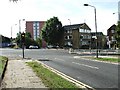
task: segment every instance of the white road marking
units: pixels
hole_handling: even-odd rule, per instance
[[[56,60],[65,61],[65,60],[57,58],[54,59]]]
[[[90,66],[91,65],[82,64],[74,62],[71,62],[78,65],[85,66],[90,68],[99,69],[98,67]]]
[[[73,58],[78,59],[76,58],[80,58],[80,56],[74,56]]]

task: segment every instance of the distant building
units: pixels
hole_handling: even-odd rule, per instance
[[[98,49],[102,49],[105,48],[106,44],[106,36],[101,32],[97,32],[97,35],[96,32],[91,32],[91,47],[92,49],[96,49],[96,43],[97,41],[96,40],[98,39]],[[97,36],[97,37],[96,38],[96,36]]]
[[[33,40],[34,39],[35,40],[40,37],[40,34],[41,30],[45,23],[45,21],[26,21],[26,32],[29,32],[31,35]]]
[[[4,36],[0,34],[0,48],[7,47],[9,46],[11,42],[10,38]]]
[[[67,25],[63,27],[64,29],[64,46],[69,47],[71,47],[77,49],[82,48],[86,48],[86,49],[90,48],[91,36],[90,32],[91,34],[91,30],[86,23],[81,23],[83,24],[79,24]]]
[[[116,25],[115,24],[111,26],[107,31],[107,37],[108,35],[107,39],[107,43],[109,46],[109,48],[111,48],[115,49],[116,47],[116,41],[115,37],[116,33],[115,31]]]

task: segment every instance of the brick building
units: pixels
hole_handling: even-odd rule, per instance
[[[45,21],[26,21],[26,32],[29,32],[31,35],[33,40],[34,39],[35,41],[39,36],[40,38],[40,34],[41,30],[45,23]]]
[[[113,25],[107,30],[107,34],[108,38],[107,37],[107,42],[109,46],[109,48],[111,48],[115,49],[116,47],[116,41],[115,37],[116,33],[115,31],[116,25],[115,24]]]
[[[96,47],[96,43],[97,41],[96,40],[98,39],[98,49],[104,49],[106,45],[106,36],[101,32],[97,32],[97,38],[96,36],[96,32],[91,32],[91,49],[95,49]]]
[[[91,37],[91,33],[90,35],[91,31],[91,30],[86,23],[81,23],[83,24],[78,24],[68,25],[64,26],[64,44],[65,46],[69,46],[77,49],[82,48],[86,48],[86,49],[90,47]]]

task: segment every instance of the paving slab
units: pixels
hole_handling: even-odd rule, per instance
[[[4,79],[3,80],[2,84],[2,88],[46,88],[44,84],[42,82],[40,78],[35,75],[35,71],[34,73],[31,68],[28,66],[27,65],[25,62],[25,60],[9,60],[8,63],[7,68]]]

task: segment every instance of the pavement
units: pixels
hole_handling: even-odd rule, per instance
[[[13,60],[9,60],[8,63],[7,69],[3,80],[1,88],[19,88],[17,89],[22,88],[47,88],[42,82],[40,78],[38,78],[29,66],[27,66],[25,62],[27,61],[31,61],[30,60],[20,59],[11,59]],[[73,53],[81,55],[82,54],[88,54],[89,57],[91,53],[89,52],[82,52],[82,53],[79,51],[74,51],[76,52],[71,52]],[[108,57],[108,56],[100,56],[103,57]],[[113,57],[114,56],[110,56],[109,57]],[[119,57],[114,57],[117,58]],[[86,55],[85,56],[86,58]]]
[[[71,52],[70,50],[69,53],[75,54],[85,57],[96,57],[96,52],[94,51],[95,52],[85,51],[75,50]],[[118,55],[117,56],[118,52],[98,52],[98,56],[104,58],[119,58],[120,56],[120,55]],[[120,54],[120,52],[118,53]]]
[[[27,61],[23,59],[24,60],[10,60],[8,61],[7,70],[6,69],[5,75],[2,82],[1,88],[19,88],[17,89],[22,88],[47,88],[42,82],[40,78],[38,78],[29,66],[27,66],[25,62]]]

